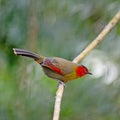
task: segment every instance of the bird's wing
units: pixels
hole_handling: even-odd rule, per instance
[[[69,73],[73,72],[75,65],[75,64],[69,61],[62,58],[54,57],[50,58],[46,58],[41,65],[45,67],[47,67],[57,73],[61,75],[65,75]]]
[[[53,60],[55,59],[46,58],[41,65],[42,67],[46,67],[57,73],[61,75],[63,75],[62,70],[54,63],[57,63]]]

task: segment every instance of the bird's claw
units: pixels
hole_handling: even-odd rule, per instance
[[[65,87],[66,85],[63,81],[59,80],[58,81],[58,87],[60,83],[61,84]]]

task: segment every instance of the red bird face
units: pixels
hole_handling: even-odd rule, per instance
[[[78,66],[76,70],[77,75],[80,77],[85,75],[88,74],[92,75],[92,73],[90,73],[86,67],[82,65],[80,66]]]

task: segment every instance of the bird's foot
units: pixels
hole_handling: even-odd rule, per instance
[[[63,81],[59,80],[58,81],[58,87],[61,83],[65,88],[66,85]]]

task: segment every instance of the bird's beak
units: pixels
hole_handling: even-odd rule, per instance
[[[93,75],[92,73],[88,72],[88,74]]]

